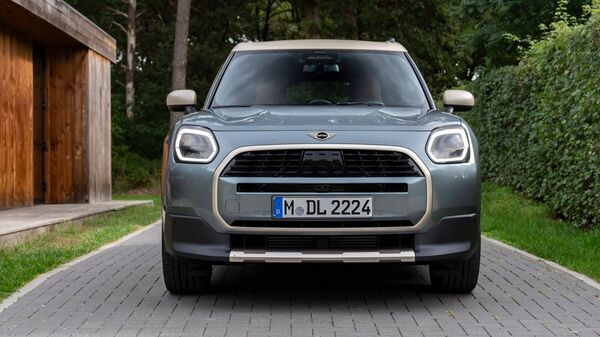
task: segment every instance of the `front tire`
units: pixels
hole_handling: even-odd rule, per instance
[[[431,283],[433,289],[440,292],[451,293],[469,293],[476,287],[479,273],[480,263],[480,249],[478,249],[471,257],[465,260],[431,264],[429,267]]]
[[[165,248],[164,239],[162,239],[162,256],[163,276],[166,288],[171,294],[201,294],[207,292],[209,288],[212,274],[212,265],[204,263],[190,263],[177,260],[167,252]]]

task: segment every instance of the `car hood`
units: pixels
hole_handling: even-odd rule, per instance
[[[202,126],[216,131],[241,130],[256,131],[307,130],[323,131],[346,130],[376,130],[383,131],[387,130],[428,131],[441,126],[461,124],[459,117],[447,113],[436,111],[426,112],[421,109],[409,108],[358,106],[304,106],[300,107],[288,106],[256,106],[252,107],[221,108],[210,110],[204,110],[185,116],[182,120],[182,125],[193,125]]]

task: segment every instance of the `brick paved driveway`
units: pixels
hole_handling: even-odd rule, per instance
[[[461,335],[480,336],[600,336],[600,292],[567,274],[490,243],[484,242],[481,275],[479,285],[472,295],[439,295],[428,290],[426,268],[386,264],[376,265],[258,265],[234,267],[216,267],[212,281],[214,292],[204,296],[172,296],[166,292],[161,277],[159,238],[160,228],[156,227],[118,246],[103,252],[54,275],[0,314],[0,335],[44,335],[199,336],[453,336]]]

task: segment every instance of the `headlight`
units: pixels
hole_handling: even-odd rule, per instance
[[[213,135],[208,129],[198,128],[182,127],[177,134],[175,144],[175,151],[178,160],[183,162],[200,163],[208,163],[214,159],[218,151],[218,147],[215,139]]]
[[[434,130],[429,138],[426,149],[427,153],[431,160],[437,163],[456,163],[465,161],[468,155],[469,149],[469,143],[467,135],[465,131],[462,127],[454,127],[450,128],[443,128]]]

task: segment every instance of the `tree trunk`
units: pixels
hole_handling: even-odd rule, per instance
[[[252,40],[259,40],[261,36],[261,29],[260,10],[260,1],[257,1],[255,5],[255,30],[256,30],[255,34],[256,34],[254,39]]]
[[[137,8],[136,0],[128,0],[127,27],[126,31],[127,39],[126,64],[126,117],[130,119],[134,116],[135,93],[134,80],[135,78],[136,62],[135,56],[136,52],[136,6]]]
[[[320,0],[301,0],[302,6],[302,10],[305,22],[305,36],[312,39],[319,39],[321,36],[321,30],[320,7]]]
[[[360,3],[353,2],[350,8],[351,8],[351,16],[353,23],[352,21],[354,28],[353,35],[353,39],[357,40],[361,39],[364,28],[363,29],[362,14]]]
[[[191,0],[178,0],[177,5],[177,11],[173,54],[172,67],[172,90],[185,89],[186,85],[187,67],[187,56],[189,29],[189,23],[191,4]],[[173,125],[177,120],[183,116],[183,112],[175,112],[171,111],[170,118],[170,125]]]
[[[273,0],[267,0],[267,2],[265,12],[264,22],[263,31],[261,36],[261,40],[264,41],[269,41],[270,25],[271,12],[273,5]]]

